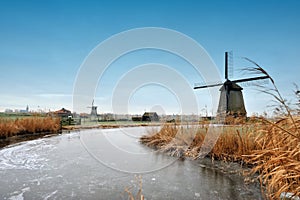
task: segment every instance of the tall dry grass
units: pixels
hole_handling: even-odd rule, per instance
[[[283,194],[290,194],[290,196],[300,196],[300,119],[299,115],[300,111],[300,92],[297,86],[295,91],[296,97],[295,107],[291,107],[282,96],[277,88],[274,81],[267,72],[254,62],[248,59],[251,62],[257,66],[251,69],[254,72],[262,73],[270,78],[273,88],[267,88],[263,86],[258,86],[260,91],[273,96],[277,104],[274,108],[274,112],[277,116],[273,120],[269,120],[263,117],[254,117],[238,126],[226,126],[221,130],[215,127],[208,133],[208,126],[204,125],[192,134],[187,131],[183,131],[181,126],[165,126],[157,133],[141,137],[141,142],[146,145],[168,153],[175,156],[189,156],[197,158],[205,137],[209,134],[219,133],[217,141],[207,156],[213,159],[235,161],[248,164],[252,167],[251,174],[258,173],[258,179],[261,184],[263,192],[267,199],[281,199]]]
[[[296,84],[295,94],[296,104],[288,104],[286,99],[284,99],[271,76],[255,62],[249,59],[246,59],[253,63],[256,67],[250,69],[250,71],[268,76],[272,83],[272,87],[258,86],[262,92],[272,96],[277,104],[273,111],[281,118],[275,122],[270,121],[263,118],[259,118],[265,125],[262,130],[258,131],[256,141],[260,147],[256,150],[252,150],[251,155],[246,156],[251,159],[248,160],[255,165],[252,171],[253,173],[257,172],[261,173],[259,177],[262,184],[266,185],[266,195],[271,199],[276,199],[280,198],[281,194],[285,194],[287,193],[300,197],[300,133],[299,129],[300,125],[300,119],[299,115],[300,107],[300,92]]]
[[[284,118],[275,122],[271,122],[264,119],[261,120],[265,123],[264,128],[255,133],[257,134],[255,141],[257,144],[257,148],[252,150],[250,153],[244,156],[247,161],[252,163],[253,165],[252,173],[259,173],[259,179],[262,185],[266,186],[266,190],[265,192],[268,198],[273,199],[279,199],[281,194],[289,192],[297,196],[300,196],[300,136],[295,130],[295,124],[298,128],[300,125],[300,119],[295,117],[293,121],[288,118]]]
[[[223,132],[221,134],[217,135],[218,139],[207,156],[216,159],[231,161],[245,162],[249,161],[243,156],[249,154],[254,149],[260,148],[255,139],[257,135],[253,133],[260,125],[253,126],[253,124],[245,124],[242,126],[210,127],[207,125],[203,125],[200,127],[193,127],[188,129],[178,125],[167,125],[163,126],[161,130],[157,133],[153,134],[145,135],[140,138],[140,142],[148,146],[161,151],[166,152],[174,156],[187,156],[197,158],[199,154],[201,148],[209,129],[210,129],[209,134],[219,133],[221,131]]]
[[[133,191],[133,186],[127,187],[124,189],[124,191],[128,198],[128,200],[143,200],[145,199],[143,194],[142,193],[142,188],[143,184],[142,181],[142,177],[140,174],[139,176],[135,176],[135,182],[139,183],[138,184],[138,188],[139,188],[136,194],[137,195],[134,195],[132,189]]]
[[[246,123],[241,126],[228,126],[224,127],[216,143],[206,157],[216,160],[232,161],[242,163],[248,166],[252,167],[251,173],[259,173],[258,178],[262,185],[262,189],[267,188],[264,192],[269,199],[278,199],[283,192],[289,192],[299,196],[300,194],[300,146],[299,135],[294,135],[295,128],[291,121],[286,118],[273,123],[263,118],[259,118],[260,121],[250,122]],[[208,132],[208,124],[197,129],[196,134],[190,134],[188,129],[182,130],[181,126],[169,125],[165,125],[158,133],[143,136],[140,140],[143,144],[174,156],[182,157],[187,156],[194,158],[198,158],[201,147],[203,143],[204,139]],[[210,134],[220,131],[220,127],[211,127]],[[300,119],[295,120],[299,128],[300,125]]]
[[[27,118],[16,119],[12,119],[0,118],[0,136],[1,138],[5,138],[17,135],[34,133],[47,132],[58,132],[60,129],[60,120],[59,118],[49,117],[25,117]]]

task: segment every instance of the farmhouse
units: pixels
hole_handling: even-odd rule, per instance
[[[64,108],[61,109],[56,111],[55,110],[54,114],[60,117],[67,117],[72,116],[72,115],[71,111],[68,110]]]
[[[145,112],[142,117],[142,121],[159,121],[159,117],[156,112]]]

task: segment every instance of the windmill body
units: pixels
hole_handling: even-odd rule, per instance
[[[227,80],[220,89],[220,98],[217,113],[218,113],[218,117],[226,117],[227,115],[231,115],[235,117],[246,117],[246,111],[242,92],[243,88],[239,86],[239,85],[228,80]]]
[[[91,114],[90,115],[94,117],[98,116],[97,115],[97,106],[92,106],[91,109]]]
[[[97,110],[97,106],[94,106],[94,99],[92,102],[92,106],[87,108],[91,108],[91,113],[90,114],[91,120],[97,120],[98,118]]]
[[[225,52],[225,82],[220,84],[206,85],[194,87],[194,89],[198,89],[212,87],[221,86],[220,91],[220,96],[218,108],[217,113],[217,118],[225,119],[225,122],[227,117],[233,117],[246,118],[246,114],[247,114],[245,107],[244,100],[242,92],[243,88],[238,85],[237,83],[252,81],[263,79],[267,79],[271,77],[267,76],[262,76],[258,77],[250,78],[235,80],[232,81],[228,79],[228,52]]]

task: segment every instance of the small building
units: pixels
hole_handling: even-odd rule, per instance
[[[79,116],[81,118],[89,118],[89,114],[85,113],[80,113]]]
[[[72,116],[72,115],[71,111],[68,110],[64,108],[61,109],[56,111],[55,110],[54,114],[60,117],[67,117]]]
[[[132,116],[132,121],[142,121],[142,116]]]
[[[19,110],[20,113],[29,113],[29,107],[28,104],[25,110]]]
[[[110,113],[103,113],[105,114],[100,114],[99,116],[102,122],[103,121],[115,121],[115,119],[114,114]]]
[[[5,109],[5,113],[13,113],[13,110],[11,109]]]
[[[145,112],[142,117],[142,121],[159,121],[159,117],[156,112]]]

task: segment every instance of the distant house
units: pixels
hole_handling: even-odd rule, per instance
[[[56,111],[55,110],[54,114],[60,117],[67,117],[72,116],[72,115],[71,111],[68,110],[64,108],[61,109]]]
[[[110,113],[103,113],[105,114],[101,114],[99,115],[101,120],[104,121],[115,121],[115,119],[114,114]]]
[[[142,116],[132,116],[132,121],[142,121]]]
[[[14,111],[11,109],[5,109],[5,113],[12,113]]]
[[[80,118],[88,118],[89,116],[89,114],[85,113],[81,113],[79,114]]]
[[[20,113],[29,113],[29,109],[28,104],[25,110],[19,110]]]
[[[159,117],[156,112],[145,112],[142,117],[142,121],[159,121]]]

